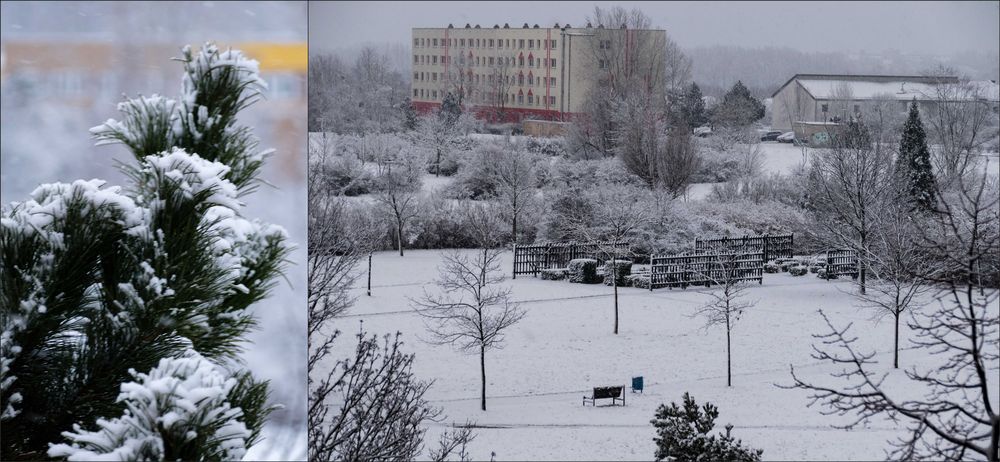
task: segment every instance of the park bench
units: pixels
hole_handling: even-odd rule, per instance
[[[619,399],[624,407],[625,403],[623,392],[624,386],[612,386],[608,387],[594,387],[592,393],[591,397],[583,396],[583,404],[585,407],[587,400],[591,401],[592,405],[596,406],[596,400],[601,399],[612,399],[612,405],[616,404]]]

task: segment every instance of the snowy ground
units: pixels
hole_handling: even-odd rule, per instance
[[[508,332],[506,348],[487,353],[488,411],[480,412],[478,358],[424,342],[427,334],[421,319],[410,310],[408,299],[433,288],[440,251],[408,251],[403,259],[391,252],[376,253],[372,273],[373,297],[366,297],[363,287],[356,288],[357,302],[339,329],[354,333],[363,319],[366,331],[381,333],[402,331],[409,350],[416,352],[415,371],[420,378],[435,380],[427,398],[443,409],[448,421],[430,426],[427,439],[432,442],[447,425],[472,421],[480,427],[470,449],[473,459],[486,460],[495,452],[497,460],[577,459],[594,460],[652,459],[654,430],[649,422],[660,403],[679,402],[684,391],[691,392],[698,402],[710,401],[720,408],[717,430],[732,422],[735,436],[764,451],[765,460],[883,460],[888,441],[898,434],[897,426],[884,422],[873,423],[869,428],[846,431],[830,428],[845,419],[821,415],[817,407],[808,408],[805,392],[776,388],[775,383],[788,384],[790,363],[806,378],[826,382],[831,368],[810,358],[811,334],[826,331],[817,310],[822,308],[838,327],[852,321],[864,348],[877,348],[882,367],[891,367],[892,323],[873,324],[867,312],[853,306],[850,281],[823,281],[812,275],[801,277],[765,274],[764,285],[751,288],[750,297],[759,301],[736,325],[733,335],[733,388],[725,387],[724,329],[702,330],[703,320],[690,316],[708,297],[694,290],[661,290],[621,289],[621,334],[613,336],[611,288],[601,285],[585,285],[520,276],[512,282],[514,298],[522,302],[528,315]],[[645,376],[646,388],[644,395],[627,394],[627,407],[582,407],[580,398],[595,386],[627,384],[633,375]],[[902,351],[901,362],[904,367],[927,362],[924,352]],[[354,346],[344,342],[335,356],[346,356]],[[505,254],[504,270],[509,272],[511,254]]]

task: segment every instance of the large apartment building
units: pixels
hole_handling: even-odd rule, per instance
[[[518,121],[524,119],[565,120],[582,111],[591,89],[602,75],[609,75],[635,61],[636,56],[647,53],[658,58],[653,61],[662,62],[666,33],[662,30],[592,27],[574,28],[569,25],[544,28],[525,24],[520,27],[498,26],[487,28],[466,24],[464,28],[412,28],[412,73],[411,98],[418,111],[425,112],[441,105],[446,95],[451,93],[473,108],[478,116],[496,121]],[[653,87],[662,88],[662,72],[655,72],[656,76],[649,80]]]

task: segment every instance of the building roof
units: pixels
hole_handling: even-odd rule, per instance
[[[877,75],[801,74],[796,74],[772,94],[772,98],[793,82],[797,82],[816,100],[840,99],[841,88],[849,88],[852,100],[866,100],[884,97],[889,97],[902,100],[910,100],[915,98],[919,100],[936,99],[938,85],[960,83],[959,78],[952,76],[935,77],[921,76]],[[992,101],[997,101],[1000,94],[1000,88],[994,81],[972,81],[972,85],[977,85],[983,98]]]

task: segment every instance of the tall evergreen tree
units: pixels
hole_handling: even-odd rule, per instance
[[[268,150],[261,151],[250,127],[237,125],[235,115],[258,100],[266,85],[257,72],[258,64],[235,50],[223,51],[209,43],[196,53],[186,46],[180,60],[184,67],[181,98],[175,100],[155,95],[126,100],[118,105],[123,120],[110,120],[90,130],[99,144],[124,143],[136,161],[122,167],[133,183],[127,190],[96,180],[46,184],[36,189],[28,200],[4,208],[0,222],[0,355],[2,395],[3,459],[82,458],[238,460],[257,439],[268,412],[268,385],[238,367],[245,334],[257,324],[249,305],[264,299],[284,266],[287,254],[286,233],[282,228],[242,217],[243,201],[255,188]]]
[[[462,113],[461,97],[454,94],[455,93],[448,92],[443,99],[438,115],[446,120],[449,125],[453,125],[458,120]]]
[[[406,98],[401,105],[401,109],[403,113],[403,128],[408,131],[416,130],[419,122],[418,115],[414,106],[410,98]]]
[[[916,100],[914,99],[910,107],[907,119],[904,124],[900,144],[899,152],[896,162],[896,170],[905,192],[918,208],[925,210],[930,210],[934,207],[936,199],[935,186],[935,180],[932,168],[929,149],[926,140],[926,134],[920,116]]]
[[[707,118],[705,114],[705,105],[702,92],[696,83],[692,82],[686,91],[683,97],[683,115],[689,127],[698,127],[703,125],[707,122]]]
[[[724,95],[723,100],[715,109],[713,115],[713,120],[718,126],[733,127],[744,127],[763,118],[765,114],[765,108],[762,102],[752,95],[748,89],[743,85],[741,81],[737,81],[731,89]]]

